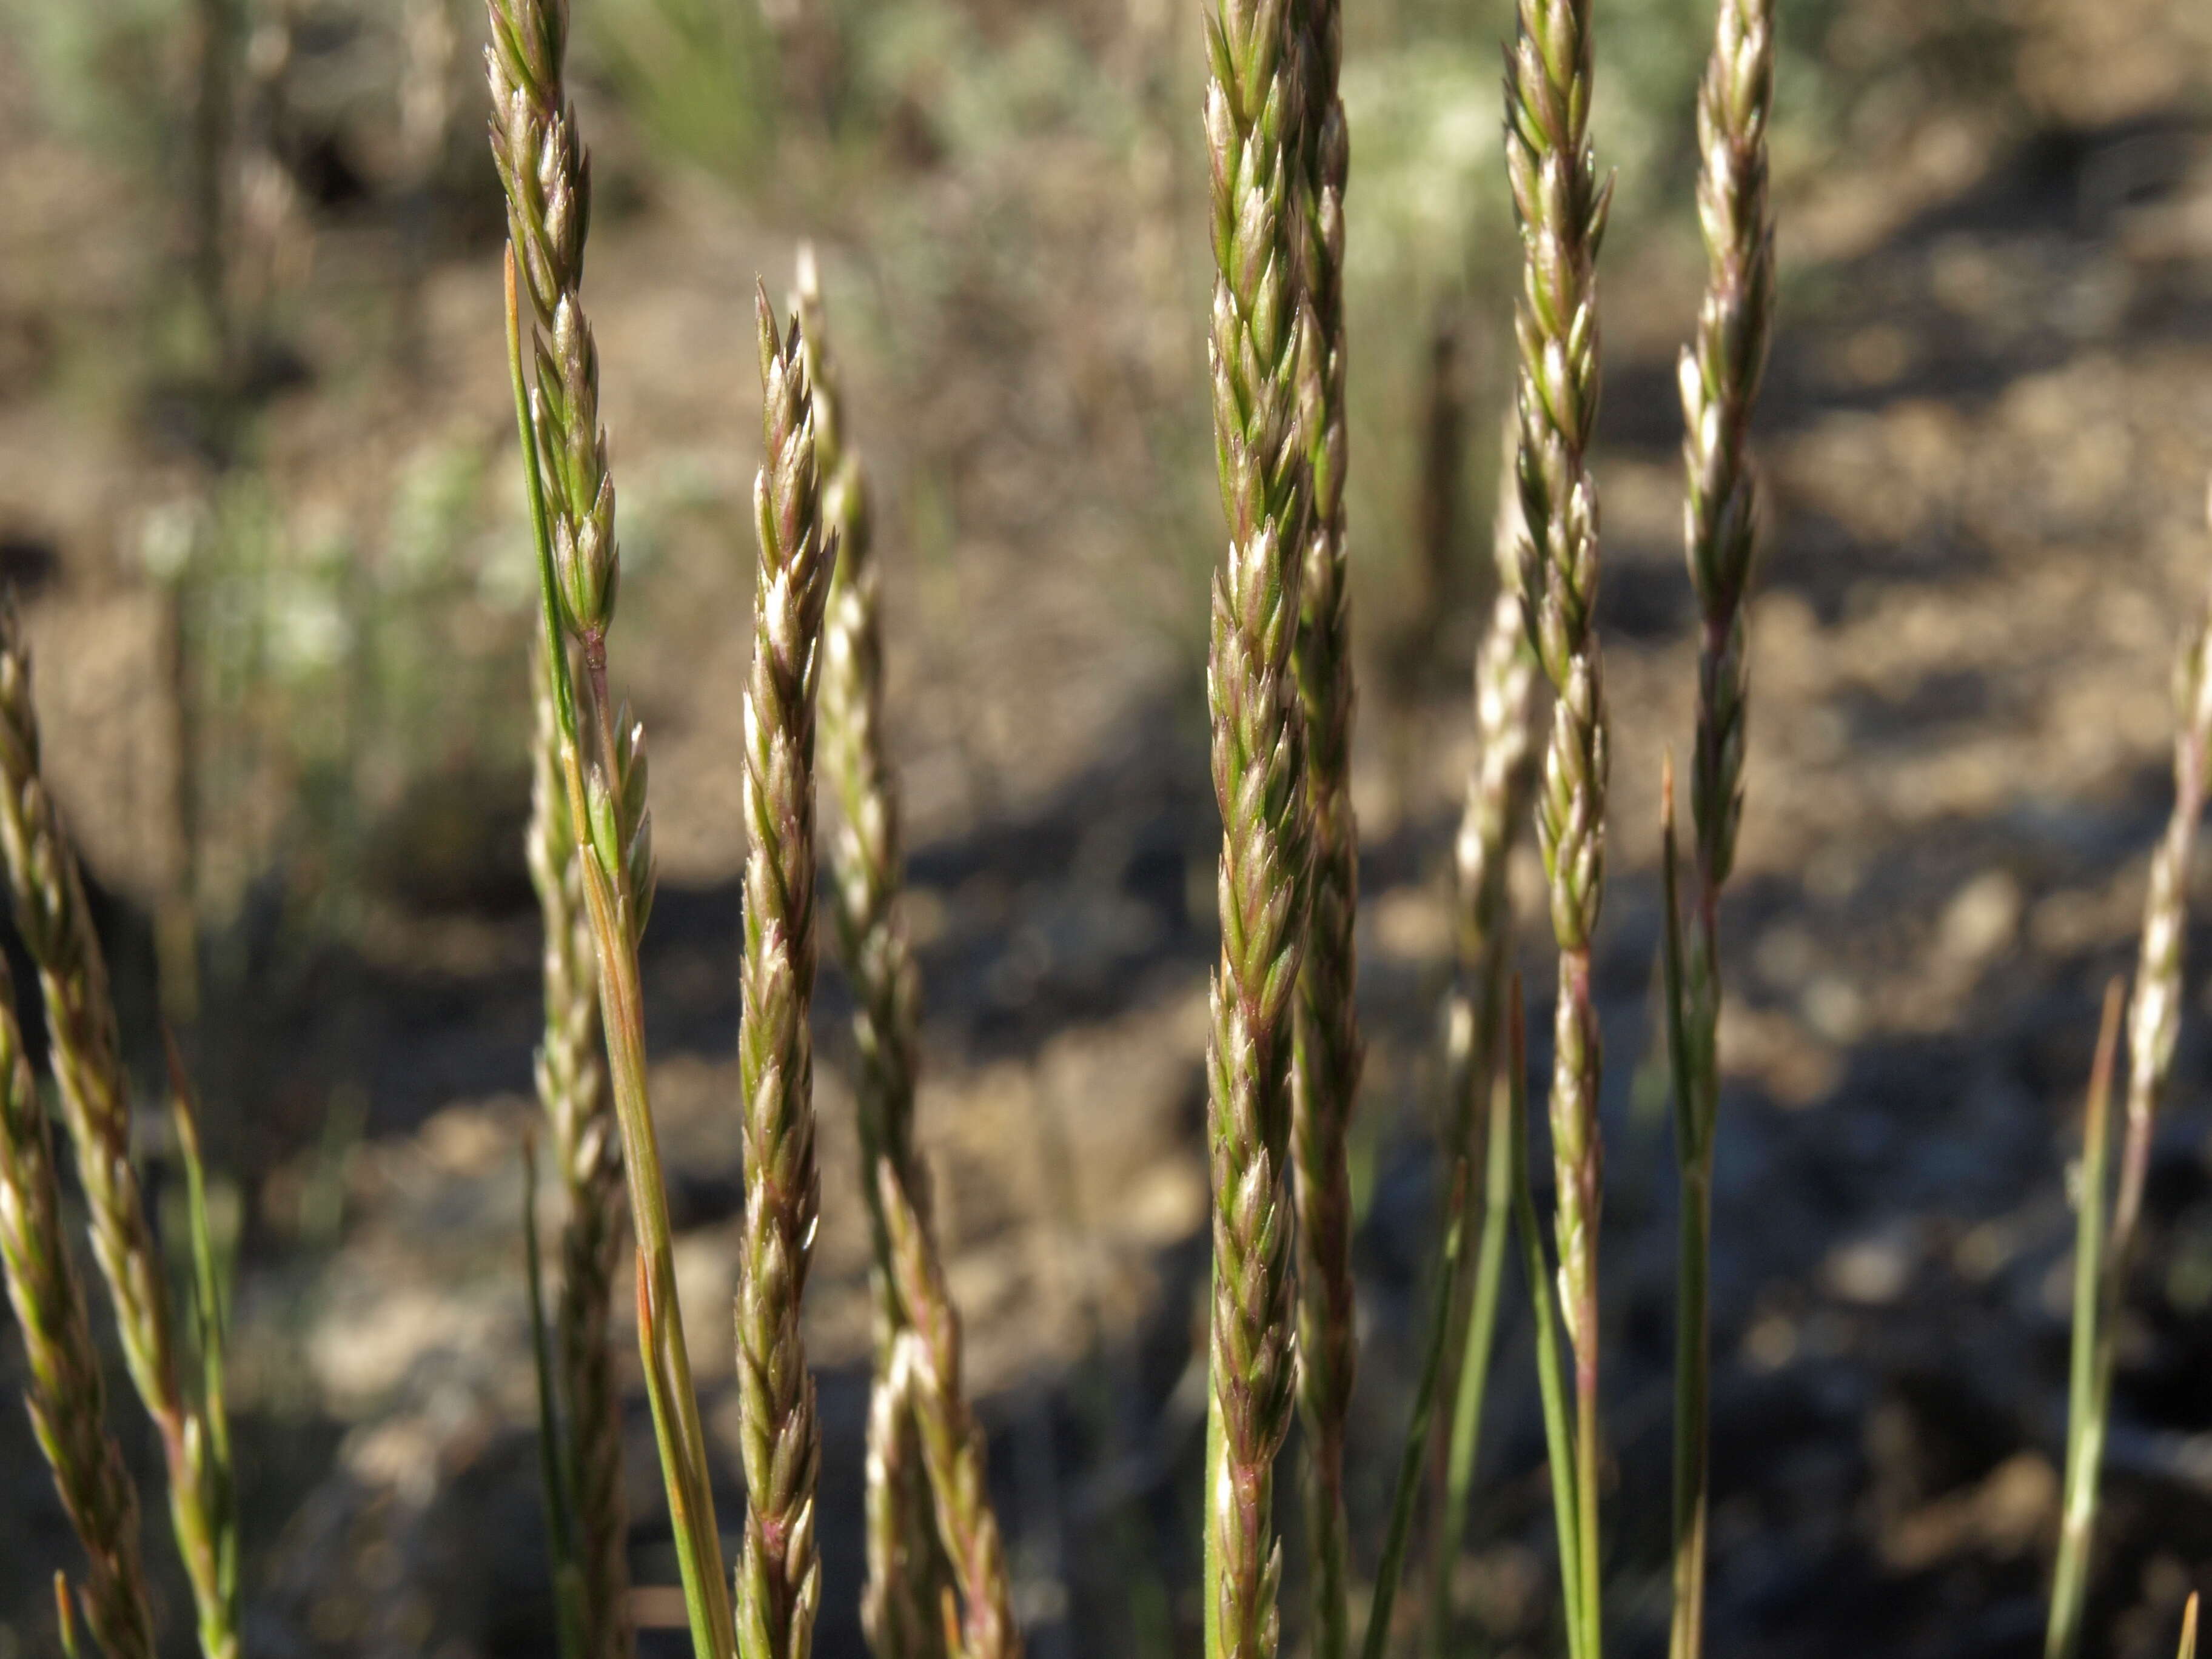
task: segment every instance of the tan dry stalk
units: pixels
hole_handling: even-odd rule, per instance
[[[77,1276],[70,1258],[52,1135],[15,1016],[15,987],[0,958],[0,1257],[31,1369],[26,1402],[38,1440],[88,1560],[82,1595],[87,1623],[109,1659],[154,1659],[154,1627],[141,1557],[137,1494],[106,1423],[104,1382]]]

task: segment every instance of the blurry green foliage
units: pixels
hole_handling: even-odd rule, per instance
[[[46,118],[64,135],[135,165],[155,167],[184,120],[178,93],[178,58],[187,13],[185,0],[0,0],[0,41],[19,58]]]
[[[443,769],[511,769],[525,738],[515,667],[533,593],[504,568],[527,563],[506,503],[492,499],[486,446],[475,435],[451,434],[428,441],[401,466],[385,524],[360,526],[337,516],[285,515],[260,472],[242,467],[222,479],[209,506],[176,507],[149,519],[141,547],[149,570],[176,592],[189,651],[181,691],[188,705],[199,859],[196,883],[204,922],[221,933],[248,895],[276,879],[288,910],[302,905],[322,924],[343,928],[358,912],[360,854],[381,817],[398,806],[422,775]]]
[[[775,47],[759,6],[722,0],[603,0],[576,10],[578,46],[599,64],[646,133],[670,154],[726,179],[747,179],[770,155],[777,127]]]

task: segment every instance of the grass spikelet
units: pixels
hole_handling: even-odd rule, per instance
[[[1685,937],[1674,892],[1671,776],[1668,784],[1668,1014],[1681,1188],[1674,1499],[1674,1568],[1669,1659],[1695,1659],[1703,1652],[1706,1557],[1710,1362],[1707,1316],[1712,1165],[1718,1106],[1718,898],[1732,866],[1741,807],[1748,685],[1748,636],[1744,605],[1756,555],[1757,496],[1748,451],[1748,425],[1765,363],[1774,301],[1773,224],[1768,194],[1767,131],[1772,102],[1775,40],[1772,0],[1719,0],[1714,42],[1699,92],[1698,209],[1711,270],[1692,345],[1681,354],[1680,376],[1685,423],[1686,558],[1702,619],[1691,791],[1695,833],[1694,915]]]
[[[906,1321],[893,1354],[893,1387],[908,1395],[921,1433],[940,1536],[958,1583],[961,1601],[957,1659],[1018,1659],[1023,1649],[1012,1610],[1010,1575],[1003,1541],[988,1491],[984,1435],[971,1416],[962,1389],[959,1323],[933,1247],[887,1161],[878,1165],[878,1183],[893,1241],[897,1288]]]
[[[1506,877],[1515,835],[1523,822],[1534,776],[1531,731],[1536,664],[1524,624],[1518,581],[1519,516],[1510,447],[1493,544],[1499,583],[1487,631],[1478,650],[1474,696],[1477,759],[1468,781],[1455,850],[1456,941],[1455,976],[1447,1011],[1447,1159],[1471,1171],[1480,1158],[1484,1206],[1481,1238],[1469,1269],[1463,1264],[1449,1304],[1443,1384],[1453,1405],[1445,1455],[1442,1512],[1435,1531],[1431,1569],[1430,1652],[1440,1655],[1449,1635],[1450,1573],[1463,1534],[1495,1333],[1510,1199],[1507,1112],[1498,1099],[1498,1076],[1511,957],[1512,918]]]
[[[750,842],[745,868],[739,1060],[746,1203],[736,1318],[742,1454],[749,1503],[738,1580],[738,1648],[744,1659],[803,1659],[810,1650],[821,1589],[814,1502],[821,1443],[799,1321],[819,1206],[809,1016],[816,969],[814,761],[821,629],[837,546],[823,526],[812,404],[798,317],[781,335],[763,289],[756,301],[763,385],[764,456],[754,496],[759,545],[753,666],[746,696],[744,810]]]
[[[593,946],[604,1036],[635,1234],[639,1342],[696,1659],[726,1659],[738,1649],[714,1510],[706,1449],[676,1287],[666,1194],[650,1101],[638,949],[653,898],[653,872],[643,730],[608,697],[606,642],[620,574],[612,482],[598,412],[598,356],[579,291],[590,200],[589,172],[562,82],[568,13],[564,0],[490,0],[487,71],[493,103],[491,143],[506,198],[509,236],[505,272],[509,364],[540,582],[544,668],[550,680],[556,754]]]
[[[106,1422],[104,1383],[77,1276],[70,1258],[52,1135],[16,1023],[12,979],[0,959],[0,1261],[24,1341],[30,1376],[25,1400],[39,1443],[87,1559],[82,1601],[93,1636],[109,1659],[153,1659],[154,1628],[141,1558],[137,1495]],[[64,1580],[56,1576],[61,1616],[68,1620],[70,1601]]]
[[[1507,171],[1526,258],[1517,311],[1519,439],[1516,476],[1523,523],[1521,588],[1529,636],[1557,698],[1536,815],[1559,962],[1550,1111],[1556,1175],[1560,1316],[1576,1359],[1577,1556],[1562,1567],[1579,1578],[1575,1601],[1583,1628],[1575,1659],[1597,1659],[1601,1644],[1598,1510],[1598,1232],[1602,1190],[1602,1152],[1598,1116],[1602,1054],[1589,966],[1604,886],[1604,826],[1609,758],[1601,662],[1595,628],[1599,562],[1598,502],[1587,456],[1598,405],[1600,356],[1595,266],[1610,202],[1610,183],[1600,183],[1587,134],[1592,87],[1591,0],[1521,0],[1517,35],[1507,56]]]
[[[2155,1120],[2171,1077],[2180,1018],[2189,871],[2205,799],[2208,751],[2212,746],[2212,601],[2178,656],[2173,679],[2177,720],[2173,763],[2175,801],[2166,832],[2153,856],[2134,991],[2126,1014],[2129,1072],[2118,1177],[2112,1194],[2109,1228],[2104,1221],[2106,1155],[2100,1123],[2085,1151],[2076,1257],[2077,1279],[2061,1528],[2046,1633],[2045,1659],[2070,1659],[2079,1645],[2116,1356],[2115,1336],[2132,1243],[2138,1224]]]
[[[899,1296],[890,1228],[876,1171],[886,1167],[923,1233],[927,1234],[928,1184],[915,1150],[913,1120],[918,1066],[918,978],[896,909],[904,873],[898,797],[884,731],[881,599],[866,472],[847,434],[812,248],[800,249],[798,293],[825,524],[836,538],[835,570],[823,620],[820,696],[823,769],[841,805],[840,823],[829,848],[830,891],[840,958],[853,990],[859,1072],[855,1086],[863,1194],[872,1223],[874,1364],[866,1490],[869,1576],[863,1595],[863,1623],[877,1659],[928,1659],[943,1650],[940,1601],[947,1580],[935,1537],[928,1474],[913,1413],[912,1368],[903,1386],[893,1381],[892,1352],[906,1323]]]
[[[1307,741],[1306,781],[1313,857],[1307,944],[1299,977],[1292,1074],[1292,1148],[1298,1234],[1297,1298],[1298,1395],[1307,1451],[1305,1487],[1316,1659],[1343,1659],[1350,1645],[1346,1598],[1351,1561],[1343,1494],[1346,1424],[1352,1392],[1357,1351],[1351,1244],[1353,1213],[1346,1146],[1363,1062],[1355,1005],[1358,844],[1349,764],[1354,696],[1344,495],[1348,451],[1344,272],[1344,198],[1349,163],[1348,134],[1339,87],[1343,28],[1340,0],[1299,0],[1292,10],[1304,82],[1296,180],[1309,337],[1299,363],[1300,419],[1311,495],[1303,556],[1295,665]]]
[[[540,648],[533,659],[532,807],[526,838],[527,861],[544,923],[542,970],[544,1035],[535,1060],[535,1080],[563,1200],[559,1248],[560,1275],[548,1352],[556,1391],[553,1431],[563,1481],[574,1506],[573,1565],[580,1589],[579,1650],[589,1659],[623,1659],[632,1650],[618,1395],[609,1340],[612,1285],[624,1229],[619,1131],[601,1055],[601,1024],[590,928],[560,756],[552,677]]]
[[[161,1438],[168,1476],[172,1526],[192,1591],[204,1659],[234,1659],[239,1638],[234,1577],[235,1522],[230,1503],[227,1437],[181,1382],[173,1338],[167,1264],[151,1229],[131,1153],[130,1088],[104,959],[86,899],[76,858],[41,774],[38,724],[32,702],[30,661],[19,615],[11,602],[0,604],[0,853],[4,853],[18,930],[40,971],[54,1070],[91,1218],[94,1255],[110,1292],[130,1375]]]
[[[1278,1647],[1280,1558],[1273,1528],[1273,1468],[1294,1408],[1292,1221],[1288,1183],[1292,1004],[1304,951],[1310,854],[1303,720],[1291,659],[1300,616],[1310,484],[1298,409],[1304,354],[1314,348],[1299,282],[1297,205],[1301,74],[1288,0],[1220,0],[1206,21],[1210,73],[1203,113],[1211,168],[1211,231],[1217,270],[1209,343],[1219,480],[1230,544],[1213,581],[1209,680],[1214,788],[1224,830],[1218,887],[1223,947],[1212,984],[1207,1125],[1213,1230],[1204,1609],[1208,1659],[1267,1659]]]

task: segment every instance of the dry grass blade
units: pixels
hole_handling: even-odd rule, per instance
[[[736,1318],[742,1455],[749,1501],[738,1582],[738,1648],[744,1659],[802,1659],[810,1650],[820,1592],[815,1502],[820,1444],[813,1381],[807,1370],[799,1317],[819,1207],[809,1018],[815,974],[814,757],[822,623],[837,548],[823,525],[814,415],[798,320],[781,336],[764,291],[757,298],[765,453],[754,496],[759,543],[753,665],[745,704],[745,823],[751,840],[744,872],[739,1065],[745,1176],[744,1227]]]
[[[2177,1659],[2195,1659],[2197,1646],[2199,1610],[2199,1595],[2192,1592],[2186,1605]]]
[[[898,798],[884,730],[880,592],[866,474],[848,440],[812,248],[800,250],[798,294],[825,525],[837,540],[835,569],[823,622],[820,697],[823,767],[842,811],[828,856],[837,947],[855,1002],[854,1028],[860,1063],[855,1091],[864,1193],[872,1227],[874,1365],[866,1489],[869,1576],[863,1596],[863,1625],[877,1659],[929,1659],[944,1650],[940,1602],[947,1576],[935,1538],[928,1476],[911,1408],[911,1389],[893,1381],[891,1355],[906,1322],[898,1297],[890,1229],[879,1184],[867,1173],[887,1165],[923,1232],[927,1233],[928,1185],[914,1147],[914,1106],[918,1066],[918,979],[897,910],[904,875]]]
[[[0,605],[0,851],[4,851],[18,931],[40,971],[53,1066],[91,1216],[95,1259],[109,1288],[131,1376],[161,1437],[168,1474],[172,1525],[193,1592],[204,1659],[234,1659],[238,1642],[235,1595],[226,1565],[236,1549],[224,1439],[212,1432],[204,1402],[193,1399],[181,1384],[173,1335],[167,1264],[149,1224],[131,1155],[130,1090],[106,968],[75,854],[40,772],[39,728],[32,702],[30,661],[19,615],[11,602]]]
[[[1219,478],[1230,544],[1213,583],[1209,680],[1213,783],[1224,829],[1218,887],[1223,945],[1212,989],[1208,1130],[1213,1240],[1204,1607],[1208,1659],[1267,1659],[1278,1647],[1280,1554],[1273,1536],[1273,1469],[1293,1412],[1291,1224],[1288,1182],[1292,1005],[1304,948],[1310,859],[1303,721],[1291,660],[1300,615],[1310,483],[1298,412],[1303,356],[1313,344],[1299,286],[1297,216],[1300,58],[1286,0],[1221,0],[1206,19],[1210,74],[1204,112],[1211,167],[1211,236],[1217,267],[1209,340]]]
[[[82,1593],[88,1624],[109,1659],[154,1659],[154,1628],[141,1558],[137,1495],[106,1425],[104,1383],[77,1276],[70,1258],[52,1135],[15,1020],[13,981],[0,959],[0,1261],[24,1342],[31,1376],[25,1399],[36,1436],[88,1561]]]

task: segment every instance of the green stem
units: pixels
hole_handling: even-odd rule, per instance
[[[1602,1644],[1601,1601],[1599,1553],[1598,1501],[1600,1440],[1596,1371],[1594,1366],[1578,1362],[1577,1377],[1577,1428],[1576,1442],[1577,1514],[1577,1528],[1581,1578],[1580,1607],[1583,1625],[1582,1659],[1599,1659]],[[1586,1329],[1595,1331],[1597,1310],[1593,1304],[1585,1310]]]
[[[1685,1170],[1680,1200],[1678,1268],[1680,1302],[1677,1318],[1674,1503],[1674,1607],[1669,1646],[1670,1659],[1692,1659],[1702,1652],[1708,1506],[1708,1455],[1710,1394],[1709,1270],[1711,1209],[1710,1169]]]
[[[1698,1659],[1702,1653],[1707,1526],[1710,1388],[1710,1245],[1711,1173],[1717,1079],[1712,1072],[1717,1053],[1706,1017],[1718,1005],[1710,995],[1698,1000],[1693,1016],[1699,1020],[1693,1043],[1690,981],[1686,968],[1673,799],[1672,756],[1668,757],[1662,773],[1662,828],[1664,935],[1662,964],[1680,1190],[1679,1227],[1673,1494],[1674,1599],[1669,1641],[1669,1659]],[[1698,969],[1707,972],[1717,959],[1709,925]]]
[[[578,856],[595,946],[610,1075],[622,1134],[636,1243],[639,1344],[677,1547],[696,1659],[727,1659],[736,1652],[734,1626],[713,1505],[706,1451],[677,1295],[665,1191],[647,1089],[643,1010],[635,949],[605,868],[592,846],[583,845]],[[541,592],[563,769],[574,823],[588,826],[574,685],[560,629],[551,546],[534,428],[524,374],[514,257],[510,245],[506,267],[507,320],[511,373],[540,572]],[[603,735],[612,731],[605,709],[598,710]],[[611,793],[617,782],[611,767],[605,786]]]
[[[1440,1257],[1434,1268],[1428,1343],[1400,1462],[1391,1515],[1378,1569],[1363,1650],[1363,1659],[1382,1659],[1387,1647],[1392,1612],[1402,1571],[1415,1504],[1428,1462],[1434,1406],[1449,1343],[1451,1303],[1459,1279],[1469,1182],[1466,1161],[1458,1158],[1441,1233]]]
[[[1509,1018],[1508,1100],[1515,1215],[1534,1316],[1536,1357],[1558,1537],[1564,1620],[1568,1638],[1568,1659],[1595,1659],[1586,1651],[1579,1506],[1577,1494],[1575,1435],[1566,1412],[1553,1269],[1537,1218],[1528,1154],[1525,1038],[1521,990],[1517,977],[1512,989]]]
[[[1207,1659],[1223,1659],[1219,1612],[1222,1563],[1218,1529],[1210,1521],[1218,1493],[1227,1479],[1225,1439],[1218,1394],[1209,1381],[1206,1449],[1203,1530],[1203,1620],[1204,1651]]]
[[[526,1133],[522,1145],[524,1181],[521,1213],[527,1294],[539,1418],[539,1462],[547,1511],[547,1546],[554,1590],[559,1650],[562,1659],[583,1659],[585,1646],[580,1602],[581,1572],[575,1538],[575,1484],[570,1461],[564,1454],[547,1320],[536,1210],[537,1178],[534,1137]]]
[[[2084,1117],[2084,1145],[2078,1206],[2068,1425],[2061,1530],[2046,1634],[2045,1659],[2072,1659],[2079,1646],[2112,1368],[2112,1333],[2105,1314],[2103,1261],[2109,1161],[2109,1104],[2123,1004],[2121,982],[2116,978],[2108,988]]]
[[[198,1416],[206,1436],[204,1454],[194,1461],[193,1477],[198,1482],[215,1569],[214,1599],[199,1606],[199,1633],[203,1654],[235,1656],[239,1648],[238,1554],[234,1480],[227,1400],[225,1352],[227,1325],[222,1272],[216,1257],[207,1197],[207,1184],[191,1084],[173,1036],[163,1031],[172,1087],[173,1116],[186,1177],[187,1214],[193,1271],[191,1287],[194,1327],[202,1366],[202,1393]]]
[[[1462,1352],[1447,1463],[1445,1505],[1440,1528],[1439,1563],[1434,1583],[1430,1636],[1431,1653],[1441,1656],[1448,1642],[1450,1616],[1450,1576],[1463,1536],[1492,1354],[1502,1285],[1507,1224],[1511,1213],[1515,1151],[1513,1111],[1498,1096],[1500,1085],[1492,1079],[1486,1139],[1483,1228],[1474,1268],[1474,1305]]]

